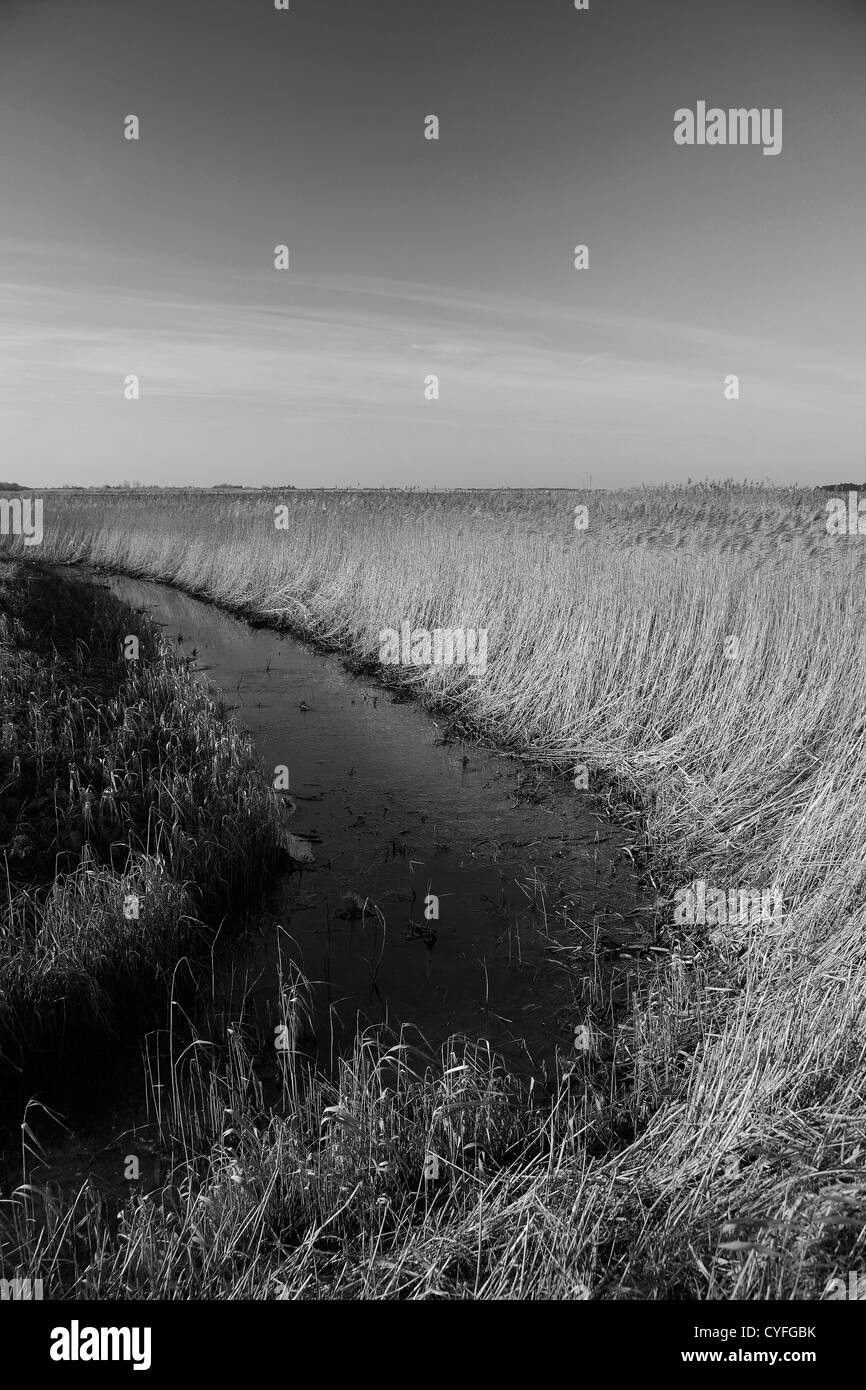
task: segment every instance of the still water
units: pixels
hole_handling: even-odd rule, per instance
[[[638,907],[638,886],[622,846],[627,833],[592,814],[570,782],[473,744],[444,741],[441,725],[415,703],[395,702],[394,694],[347,673],[339,659],[270,629],[257,629],[208,604],[156,583],[111,577],[109,587],[118,598],[148,613],[224,699],[251,734],[266,775],[286,766],[294,808],[288,825],[314,856],[309,864],[283,878],[269,897],[255,944],[247,940],[244,965],[266,1015],[275,998],[279,955],[292,957],[313,983],[317,1049],[339,1047],[359,1024],[413,1025],[435,1048],[454,1032],[484,1037],[511,1060],[551,1057],[557,1046],[568,1048],[581,1012],[581,983],[559,946],[573,942],[609,913],[627,914]]]
[[[311,857],[266,886],[249,908],[244,930],[229,932],[215,956],[215,1008],[229,1016],[243,1005],[266,1041],[281,1021],[280,979],[293,961],[312,984],[311,1020],[300,1043],[326,1068],[350,1043],[357,1027],[383,1024],[432,1053],[453,1033],[487,1040],[515,1071],[543,1075],[558,1050],[572,1051],[575,1028],[586,1015],[587,945],[599,930],[611,932],[622,948],[607,952],[613,990],[628,988],[630,932],[640,936],[641,890],[624,847],[629,833],[592,813],[568,779],[473,744],[445,739],[443,724],[423,708],[348,672],[339,659],[271,629],[254,628],[226,612],[164,585],[122,577],[91,577],[123,601],[149,614],[202,679],[213,685],[252,738],[265,775],[288,768],[287,827]],[[141,1069],[121,1070],[126,1080],[95,1087],[94,1114],[66,1112],[70,1133],[49,1143],[49,1161],[32,1175],[76,1184],[92,1173],[111,1188],[122,1189],[122,1157],[144,1121]]]

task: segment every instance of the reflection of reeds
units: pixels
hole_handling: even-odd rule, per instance
[[[85,560],[172,582],[340,648],[358,665],[375,661],[379,629],[403,618],[420,627],[486,625],[490,634],[487,672],[474,677],[457,667],[388,673],[461,724],[565,769],[582,762],[602,772],[611,802],[627,808],[659,891],[666,958],[633,1002],[627,1076],[595,1087],[588,1113],[574,1078],[555,1104],[547,1164],[525,1160],[485,1189],[482,1211],[450,1205],[410,1240],[390,1242],[383,1269],[373,1216],[357,1229],[346,1273],[306,1247],[287,1264],[303,1269],[309,1290],[547,1292],[568,1296],[579,1286],[676,1297],[801,1297],[863,1261],[861,1139],[866,1101],[866,1063],[859,1037],[866,994],[864,871],[866,852],[863,604],[866,545],[826,535],[824,497],[817,493],[729,487],[606,494],[325,495],[288,494],[290,531],[275,531],[272,508],[285,497],[51,497],[42,555]],[[665,926],[671,890],[698,877],[726,884],[775,883],[782,889],[790,924],[783,936],[755,934],[746,951],[711,952],[699,933],[675,939]],[[590,505],[590,530],[578,536],[571,527],[573,503]],[[605,1064],[592,1050],[576,1055],[579,1074]],[[739,660],[723,656],[729,635],[739,638]],[[480,1241],[483,1277],[473,1274]]]

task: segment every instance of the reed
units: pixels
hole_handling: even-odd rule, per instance
[[[226,1255],[239,1230],[263,1237],[221,1286],[228,1296],[270,1296],[273,1269],[294,1296],[529,1296],[796,1298],[819,1296],[827,1281],[864,1263],[862,1151],[866,1089],[866,876],[864,549],[858,537],[828,537],[821,493],[725,487],[643,490],[622,494],[317,494],[53,496],[45,509],[47,554],[160,579],[342,651],[354,664],[375,665],[380,629],[397,625],[488,627],[488,670],[389,668],[387,675],[467,729],[562,768],[585,762],[594,784],[642,829],[645,868],[657,891],[658,941],[673,948],[669,964],[647,980],[628,1020],[629,1038],[588,1090],[569,1077],[548,1116],[515,1101],[520,1137],[495,1172],[463,1176],[445,1199],[378,1217],[368,1205],[348,1233],[344,1220],[361,1202],[355,1140],[345,1190],[329,1188],[308,1225],[279,1224],[303,1202],[299,1150],[315,1136],[296,1119],[275,1119],[245,1168],[255,1180],[234,1186],[212,1154],[207,1179],[227,1204],[213,1239]],[[674,923],[673,892],[698,877],[727,888],[778,885],[786,907],[785,926],[714,932]],[[432,1120],[440,1073],[405,1084],[398,1113],[376,1111],[370,1098],[380,1082],[361,1039],[337,1099],[359,1127],[358,1151],[370,1155],[381,1132],[415,1135],[410,1116]],[[162,1221],[153,1205],[134,1217],[141,1250]],[[589,531],[575,532],[571,513],[578,502],[590,505]],[[331,1219],[342,1243],[338,1253],[322,1244]],[[106,1288],[120,1289],[114,1263],[106,1262]],[[287,506],[287,529],[274,526],[274,507]],[[420,1141],[410,1139],[413,1174],[422,1160]],[[75,1278],[102,1278],[87,1261]]]
[[[277,859],[284,832],[276,797],[262,779],[250,744],[183,663],[164,648],[153,625],[98,590],[30,571],[5,579],[0,624],[0,842],[4,847],[4,890],[0,906],[0,1038],[4,1074],[31,1070],[38,1056],[54,1065],[65,1039],[104,1035],[202,934],[201,918],[217,919],[236,896],[248,890]],[[136,662],[124,659],[124,639],[137,634],[140,650]]]

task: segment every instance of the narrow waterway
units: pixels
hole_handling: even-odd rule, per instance
[[[311,858],[266,888],[248,929],[234,935],[217,957],[216,1006],[229,1015],[242,1004],[267,1039],[281,1020],[280,979],[293,961],[313,985],[311,1026],[301,1042],[325,1067],[350,1044],[357,1027],[384,1024],[434,1051],[452,1034],[486,1039],[516,1071],[543,1073],[559,1050],[573,1049],[575,1028],[585,1019],[592,941],[608,933],[607,984],[622,996],[632,967],[629,937],[640,937],[640,887],[624,847],[628,833],[591,812],[570,781],[470,743],[444,740],[441,724],[421,707],[348,672],[340,661],[280,632],[251,625],[168,586],[122,577],[90,577],[120,599],[151,616],[250,733],[268,779],[282,766],[289,771],[288,827]],[[73,1133],[52,1151],[51,1174],[80,1180],[90,1171],[117,1179],[124,1145],[110,1135],[141,1121],[143,1097],[129,1092],[88,1132],[73,1123]]]
[[[311,862],[279,883],[250,963],[267,1008],[275,993],[278,952],[292,956],[315,985],[317,1041],[353,1034],[357,1024],[413,1025],[435,1046],[455,1032],[484,1037],[505,1054],[538,1060],[569,1044],[580,1012],[580,985],[555,944],[575,941],[565,922],[591,924],[610,914],[626,915],[638,908],[638,887],[621,845],[626,833],[591,813],[570,783],[468,743],[444,741],[438,722],[413,702],[396,702],[393,694],[347,673],[339,659],[271,630],[252,627],[217,608],[158,584],[114,576],[106,582],[117,597],[154,617],[170,640],[218,690],[251,734],[267,775],[285,766],[294,807],[289,828],[310,848]]]

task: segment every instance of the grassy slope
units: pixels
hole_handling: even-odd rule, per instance
[[[478,730],[561,764],[584,760],[615,776],[640,804],[659,889],[660,922],[671,924],[671,891],[699,876],[720,887],[781,885],[789,914],[785,929],[725,935],[711,948],[700,929],[682,929],[671,968],[648,989],[613,1065],[589,1064],[589,1089],[570,1078],[550,1120],[523,1113],[501,1144],[486,1071],[416,1082],[408,1104],[429,1128],[412,1149],[415,1172],[431,1135],[460,1157],[460,1177],[410,1221],[405,1206],[369,1247],[379,1196],[394,1200],[373,1160],[385,1118],[374,1102],[382,1083],[366,1062],[347,1069],[337,1101],[348,1118],[319,1127],[302,1108],[254,1141],[240,1182],[217,1144],[208,1176],[222,1214],[205,1250],[224,1253],[239,1231],[256,1236],[257,1259],[233,1275],[237,1292],[267,1292],[278,1269],[294,1290],[312,1290],[324,1260],[332,1292],[523,1294],[618,1296],[815,1297],[831,1276],[862,1264],[866,1055],[864,715],[863,546],[858,537],[827,537],[821,495],[728,489],[575,495],[316,497],[51,499],[46,508],[47,552],[161,578],[336,645],[360,660],[374,659],[382,626],[488,626],[489,668],[481,680],[453,670],[406,673],[416,691]],[[321,1248],[315,1233],[334,1218],[334,1191],[300,1163],[301,1149],[314,1144],[352,1213],[338,1252]],[[467,1161],[465,1132],[449,1133],[451,1107],[483,1119],[500,1167],[492,1176]],[[135,1240],[170,1248],[162,1219],[152,1206],[135,1218]],[[190,1169],[180,1187],[184,1223],[195,1222],[195,1183]],[[590,532],[573,532],[571,506],[590,501]],[[275,531],[272,507],[286,500],[291,529]],[[627,1111],[637,1138],[611,1144],[625,1129],[614,1112]],[[120,1273],[112,1265],[102,1287],[119,1291]],[[724,656],[729,636],[739,638],[739,659]],[[300,1227],[282,1219],[308,1203]],[[364,1196],[349,1195],[360,1172]],[[440,1091],[466,1085],[455,1101]]]
[[[22,1068],[30,1076],[39,1055],[54,1063],[63,1044],[80,1048],[85,1031],[98,1038],[140,999],[145,989],[195,939],[198,915],[224,904],[234,890],[250,882],[272,851],[280,832],[278,807],[261,780],[248,744],[179,661],[163,650],[155,627],[99,591],[32,570],[0,579],[0,850],[5,868],[0,924],[0,1060],[6,1080]],[[141,648],[136,662],[123,659],[124,637],[138,633]],[[139,918],[125,915],[124,903],[132,894],[139,898]]]

